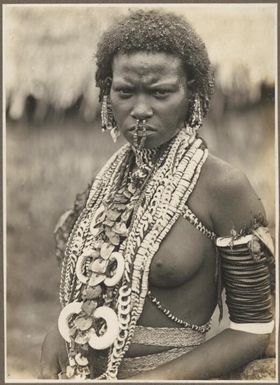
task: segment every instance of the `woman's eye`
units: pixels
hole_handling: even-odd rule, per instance
[[[133,94],[133,90],[125,88],[121,88],[123,89],[117,89],[118,94],[123,97],[128,97],[132,95]]]
[[[169,94],[170,93],[169,90],[156,90],[153,92],[154,96],[155,96],[159,98],[167,97]]]

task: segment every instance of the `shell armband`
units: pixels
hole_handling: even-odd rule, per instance
[[[226,290],[226,301],[229,311],[230,321],[230,328],[251,333],[262,334],[272,333],[274,325],[272,310],[272,297],[271,293],[273,284],[274,260],[273,256],[274,250],[272,239],[266,227],[259,227],[253,230],[247,235],[240,235],[229,237],[220,237],[216,239],[216,244],[220,258],[222,282]]]

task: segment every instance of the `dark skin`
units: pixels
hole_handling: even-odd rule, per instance
[[[111,96],[114,114],[120,130],[129,142],[133,140],[129,130],[135,123],[135,119],[146,119],[150,128],[145,146],[150,147],[157,146],[170,140],[184,125],[187,102],[192,91],[180,59],[170,54],[138,52],[128,55],[118,55],[113,60],[113,77]],[[216,258],[214,242],[210,240],[184,219],[180,217],[162,243],[152,262],[150,273],[150,288],[166,307],[178,317],[192,323],[203,324],[210,319],[217,302],[215,276]],[[220,236],[228,236],[233,228],[237,231],[251,222],[253,216],[259,213],[265,215],[263,207],[247,178],[238,170],[216,157],[209,155],[202,169],[196,186],[188,201],[189,206],[202,222],[207,227]],[[249,333],[227,329],[192,351],[174,360],[155,369],[130,378],[131,380],[142,379],[164,379],[168,380],[207,379],[216,378],[252,360],[260,355],[267,344],[268,336]],[[56,329],[46,337],[42,351],[42,378],[57,378],[57,373],[65,368],[67,361],[63,342]],[[145,326],[162,327],[174,327],[178,326],[161,313],[158,309],[147,300],[138,323]],[[126,356],[143,355],[164,350],[162,347],[131,344]]]

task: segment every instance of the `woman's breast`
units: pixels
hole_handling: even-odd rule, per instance
[[[183,218],[179,218],[166,237],[161,244],[159,250],[155,255],[151,264],[149,279],[150,285],[160,287],[173,287],[181,285],[188,281],[196,275],[205,262],[205,260],[213,251],[213,242],[195,228]]]
[[[154,296],[160,301],[162,305],[179,318],[188,322],[201,325],[207,322],[210,318],[216,304],[215,263],[215,250],[214,243],[197,230],[184,219],[180,217],[162,243],[151,264],[149,279],[149,288]],[[156,305],[146,298],[143,311],[138,321],[138,325],[153,327],[165,327],[169,328],[180,327],[180,325],[171,320],[158,309]],[[167,347],[145,344],[138,344],[132,343],[126,356],[139,356],[164,351]]]

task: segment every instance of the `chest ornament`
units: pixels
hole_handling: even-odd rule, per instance
[[[63,308],[59,318],[59,329],[67,345],[69,360],[67,377],[73,379],[86,379],[90,377],[88,354],[90,347],[96,350],[108,349],[108,361],[107,370],[98,379],[116,379],[119,366],[131,342],[137,321],[142,312],[148,289],[148,280],[150,264],[162,241],[183,211],[188,198],[194,188],[199,176],[201,168],[207,157],[207,150],[201,139],[187,134],[186,130],[181,130],[178,135],[162,148],[150,150],[140,149],[126,145],[109,160],[94,182],[85,208],[77,221],[69,238],[62,268],[60,291],[60,300]]]

